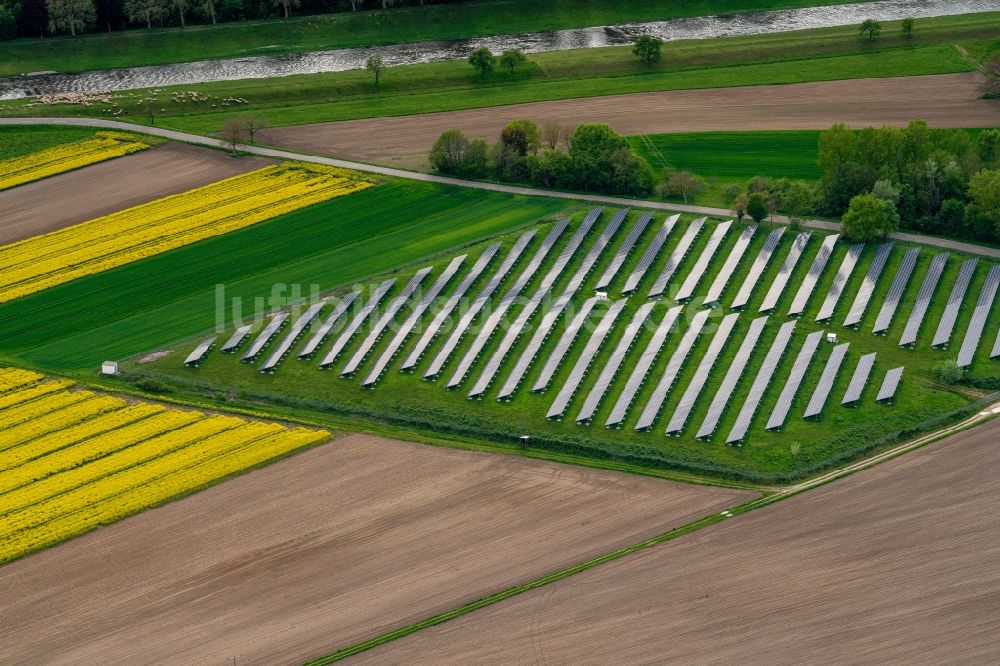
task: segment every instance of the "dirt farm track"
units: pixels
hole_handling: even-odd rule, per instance
[[[165,506],[139,515],[0,568],[0,664],[224,664],[234,655],[238,664],[298,663],[644,538],[754,497],[752,493],[694,486],[549,463],[512,456],[496,456],[351,435]]]
[[[552,119],[570,128],[583,123],[606,123],[624,135],[695,131],[826,129],[838,121],[856,127],[904,124],[917,117],[936,127],[1000,127],[1000,100],[980,100],[982,76],[970,73],[962,74],[837,81],[812,83],[644,93],[552,101],[440,113],[273,128],[262,133],[264,143],[277,147],[405,167],[426,167],[426,156],[435,140],[445,130],[456,127],[471,136],[496,141],[503,126],[512,119],[529,118],[541,124]]]

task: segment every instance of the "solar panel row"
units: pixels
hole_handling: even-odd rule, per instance
[[[711,310],[704,309],[698,311],[693,318],[674,353],[669,360],[661,377],[643,410],[635,426],[635,430],[643,430],[651,428],[660,411],[669,391],[683,367],[684,363],[706,322]]]
[[[849,343],[843,343],[834,347],[804,413],[804,418],[812,417],[821,413],[831,390],[837,374],[848,349]]]
[[[783,226],[772,231],[767,237],[763,246],[756,257],[750,269],[730,307],[734,309],[740,308],[746,305],[755,287],[775,250],[778,246],[785,229]]]
[[[996,295],[1000,279],[1000,265],[994,265],[989,270],[963,341],[958,355],[957,364],[960,368],[971,365]]]
[[[644,212],[637,219],[623,243],[598,281],[595,286],[595,290],[604,290],[609,286],[616,276],[637,242],[653,218],[653,212]]]
[[[564,414],[573,396],[583,379],[589,367],[626,303],[626,300],[619,300],[612,303],[608,311],[595,329],[572,369],[569,376],[550,407],[545,418],[558,418]]]
[[[796,322],[790,321],[782,325],[774,339],[752,384],[748,395],[726,440],[727,445],[744,439],[761,400],[776,370],[782,356],[791,338]]]
[[[794,297],[788,315],[801,315],[805,308],[812,293],[834,250],[835,245],[839,237],[839,233],[825,237],[815,258]]]
[[[793,271],[806,247],[812,232],[802,232],[796,236],[786,258],[772,282],[758,311],[762,313],[770,311],[775,307],[789,280]]]
[[[241,359],[242,362],[249,362],[256,358],[289,317],[289,313],[279,313],[273,317],[267,325],[250,346]]]
[[[961,306],[979,259],[973,258],[964,261],[951,291],[944,311],[941,317],[932,342],[932,346],[944,345],[950,340]]]
[[[312,304],[294,323],[291,328],[281,342],[272,352],[260,368],[260,372],[268,372],[274,370],[284,356],[306,328],[318,314],[327,303],[324,301]]]
[[[584,302],[563,333],[556,346],[551,353],[531,391],[541,391],[547,387],[553,375],[581,329],[585,323],[595,305],[602,300],[598,297],[592,297]],[[503,397],[503,391],[500,396]]]
[[[684,258],[704,224],[706,217],[696,219],[690,223],[676,246],[669,256],[663,269],[654,282],[647,295],[649,297],[656,297],[663,294],[670,280]]]
[[[297,355],[298,358],[305,358],[313,354],[339,320],[355,300],[359,296],[360,292],[356,291],[348,294],[338,301],[331,313],[317,329],[313,335],[307,343]]]
[[[865,312],[879,278],[893,247],[893,243],[882,243],[878,248],[876,254],[851,307],[843,323],[845,327],[854,326],[859,323]]]
[[[744,228],[734,247],[727,256],[726,261],[717,274],[702,303],[707,304],[718,302],[727,284],[750,244],[753,236],[757,229],[757,224],[752,224]]]
[[[828,293],[816,317],[817,323],[831,318],[838,303],[848,280],[855,267],[864,247],[864,243],[858,243],[849,248],[835,276]]]
[[[692,409],[711,372],[715,362],[725,346],[739,316],[739,313],[731,313],[723,318],[705,354],[702,358],[696,371],[681,398],[666,428],[666,434],[680,433],[681,432]]]
[[[214,336],[200,342],[184,361],[184,365],[196,365],[201,362],[211,347],[216,342],[216,337]]]
[[[863,391],[866,386],[876,357],[876,353],[869,353],[860,358],[848,386],[841,404],[850,404],[856,402],[861,398]]]
[[[679,218],[679,214],[667,218],[652,241],[647,247],[637,264],[628,277],[622,289],[623,295],[635,291],[645,274],[651,266]]]
[[[698,259],[686,277],[680,288],[675,296],[675,300],[682,301],[689,299],[693,294],[695,288],[707,269],[709,264],[725,237],[733,221],[727,221],[716,225],[707,243]]]
[[[807,336],[797,356],[784,386],[773,409],[765,428],[769,430],[783,426],[808,367],[823,337],[823,331],[815,331]]]
[[[750,325],[735,356],[728,369],[719,388],[713,398],[706,415],[696,435],[697,438],[709,437],[713,434],[738,382],[763,331],[769,317],[765,316],[753,320]]]
[[[886,373],[876,398],[876,401],[879,402],[892,399],[895,395],[898,385],[903,373],[904,368],[903,366],[891,369]]]
[[[919,330],[948,259],[949,253],[945,252],[938,254],[934,257],[922,282],[918,293],[917,298],[899,342],[900,346],[910,345],[916,342]]]
[[[378,305],[395,282],[395,279],[388,279],[378,286],[370,298],[341,332],[331,348],[320,362],[319,367],[324,368],[329,367],[346,346],[357,331]]]
[[[920,248],[915,247],[907,251],[899,268],[890,285],[889,291],[876,319],[873,329],[873,333],[883,333],[888,329],[899,303],[917,262]]]
[[[1000,331],[998,331],[994,344],[990,354],[990,358],[992,359],[1000,356]]]
[[[238,328],[221,348],[221,352],[233,352],[243,343],[252,328],[252,324],[248,324]]]

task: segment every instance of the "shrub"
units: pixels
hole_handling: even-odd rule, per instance
[[[964,372],[957,364],[954,360],[947,360],[932,367],[931,372],[934,378],[946,384],[952,385],[956,384],[962,380],[964,376]]]

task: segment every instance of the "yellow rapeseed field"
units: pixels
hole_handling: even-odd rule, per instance
[[[144,403],[128,404],[125,400],[73,389],[70,381],[48,381],[34,373],[0,367],[0,507],[0,564],[133,514],[329,437],[326,431],[288,428],[275,423],[251,422],[232,416],[216,416]]]
[[[0,161],[0,190],[6,189],[92,164],[146,149],[151,146],[139,136],[112,132],[98,132],[94,138],[55,147],[26,155]]]
[[[288,163],[264,168],[53,232],[0,247],[0,304],[81,277],[113,268],[211,237],[227,233],[320,202],[367,188],[373,185],[352,172],[325,166]]]

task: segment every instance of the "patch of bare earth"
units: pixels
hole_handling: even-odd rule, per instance
[[[512,119],[529,118],[540,124],[552,120],[571,128],[583,123],[606,123],[625,135],[673,132],[825,129],[838,122],[854,126],[904,125],[914,118],[925,119],[932,127],[991,127],[1000,125],[1000,100],[979,100],[983,78],[977,73],[958,74],[658,92],[562,100],[409,116],[379,118],[268,129],[262,136],[266,143],[284,148],[416,168],[427,167],[426,156],[437,137],[446,129],[457,128],[471,136],[496,141],[503,126]]]
[[[1000,421],[995,421],[845,479],[514,598],[362,654],[356,661],[367,663],[489,664],[500,663],[697,663],[701,664],[888,663],[998,663],[1000,654],[1000,514],[995,509],[1000,490]]]
[[[167,143],[143,151],[9,189],[0,192],[0,245],[52,231],[160,198],[179,193],[274,163],[262,158],[233,158],[220,151],[177,143]]]
[[[351,435],[0,568],[0,663],[33,664],[155,663],[160,664],[226,664],[230,656],[249,664],[299,663],[571,564],[593,557],[751,498],[748,492],[693,486],[514,457],[460,451],[357,435]]]

